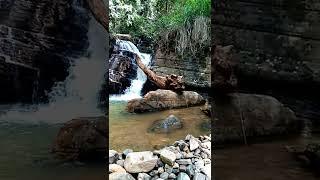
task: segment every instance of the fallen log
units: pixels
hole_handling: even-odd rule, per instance
[[[174,74],[164,76],[160,76],[158,75],[146,66],[143,63],[140,58],[136,53],[135,55],[135,59],[138,66],[147,76],[150,81],[151,81],[157,86],[161,89],[172,90],[176,92],[180,92],[184,90],[185,88],[184,82],[183,80],[183,76],[179,76]]]
[[[109,23],[108,12],[106,7],[103,1],[101,0],[86,0],[87,3],[91,12],[96,20],[102,25],[107,32],[109,32]]]

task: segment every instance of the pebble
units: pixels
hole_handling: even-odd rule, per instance
[[[191,160],[189,159],[180,159],[175,161],[177,162],[177,163],[181,165],[182,164],[183,165],[187,165],[192,164]]]
[[[182,172],[178,174],[177,180],[190,180],[190,178],[186,173]]]
[[[139,180],[164,180],[168,179],[187,180],[193,179],[194,180],[207,180],[211,179],[211,134],[208,136],[201,136],[197,139],[190,134],[186,136],[185,140],[176,141],[172,146],[168,146],[160,150],[156,150],[151,153],[146,159],[136,159],[137,166],[140,164],[147,168],[150,166],[147,164],[143,164],[149,157],[154,163],[154,167],[150,170],[146,171],[145,168],[138,168],[132,169],[129,164],[124,163],[133,156],[129,153],[141,153],[139,152],[135,152],[131,149],[127,149],[120,153],[113,150],[109,150],[109,162],[111,169],[109,167],[109,178],[112,177],[112,179],[122,178],[130,180],[133,179],[133,175]],[[129,172],[135,173],[131,175]]]
[[[167,172],[163,172],[160,176],[160,178],[164,179],[168,179],[169,175]]]

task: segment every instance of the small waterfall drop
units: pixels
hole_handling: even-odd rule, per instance
[[[131,82],[131,86],[125,90],[125,93],[120,95],[114,95],[110,96],[109,100],[112,101],[126,101],[137,98],[141,98],[141,91],[147,79],[147,77],[143,71],[139,68],[137,68],[137,77]],[[148,66],[151,61],[151,54],[141,53],[138,49],[132,42],[123,40],[117,40],[116,43],[118,45],[120,52],[123,51],[128,51],[137,54],[140,58],[144,65]]]
[[[49,103],[47,104],[35,105],[27,107],[22,105],[16,105],[9,110],[4,115],[0,116],[0,120],[9,121],[28,122],[41,122],[57,124],[58,123],[62,123],[77,117],[84,116],[99,116],[103,114],[101,110],[98,108],[99,100],[99,94],[102,85],[105,80],[104,75],[107,69],[107,64],[106,59],[108,56],[108,38],[107,33],[102,26],[98,24],[94,18],[92,17],[89,22],[89,29],[87,34],[89,42],[88,52],[88,56],[82,57],[78,59],[70,59],[69,74],[63,82],[56,82],[52,89],[48,94],[49,98]]]

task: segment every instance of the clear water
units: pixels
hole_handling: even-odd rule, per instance
[[[296,137],[292,137],[288,139],[282,139],[278,140],[275,138],[264,143],[258,143],[247,146],[238,146],[214,150],[215,154],[215,175],[217,180],[224,179],[222,180],[248,179],[271,180],[300,180],[304,179],[309,180],[315,180],[320,178],[316,174],[309,169],[304,168],[284,147],[287,146],[305,145],[309,143],[320,142],[320,137],[319,135],[306,138],[305,136]]]
[[[58,179],[65,180],[85,180],[89,179],[96,180],[104,179],[105,168],[104,165],[70,164],[60,162],[55,159],[50,152],[50,148],[55,137],[61,125],[36,124],[16,123],[0,121],[0,148],[0,180],[37,180],[43,179],[54,180]]]
[[[129,113],[125,110],[127,102],[124,101],[120,102],[111,101],[109,104],[109,149],[113,149],[119,151],[129,148],[137,151],[142,150],[151,150],[158,149],[166,145],[169,145],[173,143],[177,140],[184,139],[187,134],[191,134],[195,136],[203,135],[207,135],[211,132],[204,129],[200,126],[204,123],[211,120],[200,110],[201,106],[187,108],[166,110],[164,111],[140,114]],[[175,130],[171,133],[167,134],[159,134],[148,132],[148,128],[152,125],[154,121],[164,119],[172,114],[183,120],[183,129]]]

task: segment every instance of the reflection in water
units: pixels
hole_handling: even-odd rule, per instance
[[[303,145],[314,142],[320,142],[320,137],[308,137],[310,138],[301,137],[297,138],[291,138],[287,140],[270,141],[265,143],[259,143],[246,146],[227,148],[215,150],[215,172],[217,180],[237,180],[248,179],[271,180],[300,180],[304,179],[309,180],[313,180],[320,179],[312,172],[303,168],[300,163],[293,158],[292,154],[288,153],[284,146],[291,145]]]
[[[129,113],[125,111],[126,102],[112,102],[111,100],[109,110],[109,149],[113,149],[119,151],[129,148],[136,151],[143,150],[149,150],[158,149],[165,145],[171,144],[180,139],[184,139],[187,134],[191,134],[194,136],[209,134],[209,131],[201,128],[201,125],[210,119],[201,111],[199,106],[187,108],[179,109],[166,110],[166,111],[138,114]],[[183,129],[175,130],[171,133],[167,134],[157,134],[148,132],[148,128],[152,125],[154,121],[164,119],[172,114],[183,120]]]

